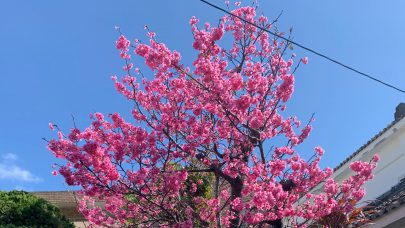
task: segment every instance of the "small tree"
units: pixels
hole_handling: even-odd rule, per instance
[[[200,225],[216,227],[269,226],[280,227],[284,224],[302,227],[333,213],[351,213],[354,204],[364,196],[363,184],[372,177],[371,171],[375,166],[376,158],[370,163],[356,162],[351,165],[354,175],[339,185],[330,177],[333,171],[329,168],[323,170],[318,167],[324,149],[316,146],[314,154],[309,160],[303,159],[294,148],[307,138],[311,130],[310,122],[304,126],[294,117],[283,117],[282,114],[294,90],[294,73],[300,63],[307,64],[306,58],[296,60],[295,54],[287,56],[290,44],[232,16],[224,16],[216,27],[206,23],[201,29],[197,25],[199,21],[195,16],[190,21],[194,41],[192,46],[198,53],[190,68],[182,64],[180,53],[171,50],[157,40],[154,33],[148,30],[149,44],[128,40],[122,33],[115,44],[125,62],[123,79],[112,77],[117,90],[133,103],[132,122],[127,122],[117,113],[111,114],[108,121],[101,113],[94,113],[92,125],[82,131],[76,128],[66,135],[59,131],[59,138],[48,143],[49,149],[58,157],[66,160],[68,164],[60,166],[59,172],[64,176],[68,184],[81,186],[86,197],[79,208],[89,221],[97,225],[112,226],[138,225],[148,227],[153,225],[187,227]],[[237,7],[231,12],[264,28],[272,29],[272,25],[265,16],[257,16],[254,7]],[[130,49],[145,62],[153,76],[147,76],[133,66]],[[208,178],[214,194],[194,194]],[[274,137],[285,137],[285,144],[268,147]],[[100,198],[106,202],[104,210],[94,205],[94,198]],[[324,193],[312,194],[311,189],[323,183]],[[230,42],[227,46],[221,43],[225,35]]]
[[[56,227],[65,228],[72,228],[75,226],[64,216],[63,216],[58,208],[46,201],[26,192],[20,191],[11,191],[9,192],[0,192],[0,226],[12,228],[15,227],[47,227],[52,228]]]

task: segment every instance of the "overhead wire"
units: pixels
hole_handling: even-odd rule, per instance
[[[329,61],[339,65],[345,68],[363,76],[374,81],[390,88],[398,91],[405,94],[405,90],[399,88],[395,86],[385,82],[377,78],[370,75],[345,64],[326,55],[314,50],[294,41],[276,33],[275,33],[252,22],[248,21],[240,16],[236,15],[231,12],[209,2],[205,0],[199,0],[202,2],[208,5],[229,15],[237,18],[246,23],[251,25],[272,35],[290,43],[305,50],[323,58]]]

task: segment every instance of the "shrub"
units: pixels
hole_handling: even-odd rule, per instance
[[[58,227],[69,228],[74,226],[60,211],[57,207],[44,200],[24,191],[19,191],[1,192],[0,190],[0,227],[14,228],[33,227],[51,227],[53,228]]]

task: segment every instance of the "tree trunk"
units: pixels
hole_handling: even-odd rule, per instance
[[[242,194],[241,194],[243,187],[243,182],[241,178],[239,177],[238,177],[235,179],[230,183],[231,187],[231,200],[233,200],[238,197],[240,197],[241,199]],[[239,227],[240,220],[239,215],[240,215],[240,211],[234,210],[231,206],[231,210],[234,214],[235,218],[231,220],[230,221],[231,224],[230,225],[231,228],[235,228]]]
[[[219,198],[219,194],[220,188],[219,190],[220,179],[219,175],[216,174],[215,177],[215,185],[214,192],[215,198]],[[216,217],[217,227],[219,228],[223,227],[221,225],[221,212],[218,212],[216,215]]]

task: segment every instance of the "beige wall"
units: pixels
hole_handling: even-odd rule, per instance
[[[335,172],[332,177],[336,180],[340,182],[354,173],[349,168],[350,163],[358,160],[369,161],[376,152],[380,156],[380,160],[374,172],[374,178],[365,184],[366,194],[362,201],[366,202],[374,199],[386,192],[393,186],[399,183],[400,180],[405,177],[405,118],[404,118],[393,126],[364,149],[349,162],[337,170]]]
[[[80,228],[88,228],[86,227],[90,224],[87,222],[74,222],[75,227]]]

